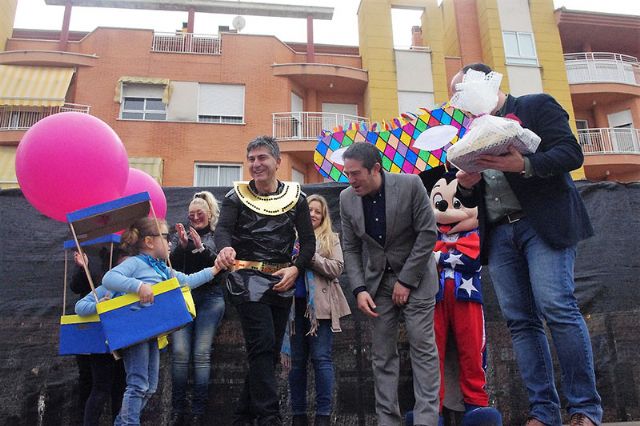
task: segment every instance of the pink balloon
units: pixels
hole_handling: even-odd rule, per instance
[[[64,112],[47,117],[39,121],[26,132],[17,148],[16,157],[16,177],[26,199],[43,214],[58,221],[65,222],[67,213],[96,204],[112,200],[122,196],[128,177],[128,162],[126,150],[118,136],[106,123],[91,115],[75,112]]]
[[[148,192],[151,199],[151,203],[158,218],[166,218],[167,204],[166,197],[161,187],[153,177],[144,172],[134,168],[130,168],[128,180],[124,191],[123,196],[126,196],[142,192]]]

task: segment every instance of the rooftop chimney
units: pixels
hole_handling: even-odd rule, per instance
[[[411,48],[419,48],[424,47],[421,26],[413,26],[411,30],[412,34],[412,41]]]

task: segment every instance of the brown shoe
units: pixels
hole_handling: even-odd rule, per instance
[[[529,418],[525,424],[525,426],[546,426],[546,425],[537,419],[532,417],[530,418]]]
[[[582,413],[577,413],[572,416],[571,417],[570,422],[570,426],[596,426],[587,416]]]

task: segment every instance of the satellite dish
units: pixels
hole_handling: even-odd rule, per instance
[[[238,32],[239,32],[244,28],[246,24],[246,19],[242,16],[236,16],[232,21],[232,27]]]

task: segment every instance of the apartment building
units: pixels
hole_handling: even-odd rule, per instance
[[[253,35],[222,28],[215,34],[193,34],[194,12],[220,12],[216,2],[171,1],[170,7],[187,12],[186,26],[168,34],[150,30],[100,27],[88,33],[68,31],[71,6],[63,0],[45,0],[50,5],[68,5],[61,31],[12,29],[16,0],[9,0],[0,13],[0,48],[4,40],[5,51],[0,53],[0,187],[16,186],[12,163],[18,142],[26,130],[40,118],[59,111],[73,110],[93,114],[108,123],[119,134],[129,153],[131,165],[149,172],[165,186],[225,186],[249,176],[245,160],[245,144],[257,135],[268,134],[278,138],[283,154],[279,178],[307,183],[322,182],[313,165],[313,152],[319,132],[356,121],[386,121],[403,112],[440,104],[449,98],[448,82],[463,64],[482,61],[504,74],[502,89],[515,95],[543,92],[553,95],[569,113],[587,157],[584,169],[573,173],[578,178],[603,179],[637,180],[640,172],[637,125],[640,108],[638,76],[638,18],[554,9],[550,0],[361,0],[358,11],[359,46],[321,45],[313,42],[313,20],[332,19],[333,8],[275,5],[266,11],[243,1],[223,13],[286,16],[307,19],[307,43],[288,43],[273,36]],[[413,46],[394,49],[392,15],[396,8],[419,10],[421,24],[413,29]],[[167,7],[168,1],[131,0],[130,4],[148,9]],[[620,81],[597,81],[612,67],[621,67]],[[616,43],[622,32],[626,35],[626,43]],[[74,0],[73,7],[82,6],[84,0]],[[604,58],[592,52],[611,52]]]
[[[27,30],[15,29],[0,57],[3,79],[9,81],[0,97],[0,143],[9,157],[26,130],[39,119],[54,112],[72,110],[90,113],[103,120],[113,128],[125,144],[133,166],[149,172],[165,186],[225,186],[249,176],[245,163],[247,142],[259,135],[274,135],[281,141],[282,163],[280,178],[308,183],[322,181],[313,167],[312,156],[316,138],[323,128],[330,128],[361,120],[363,91],[366,86],[366,72],[362,69],[357,47],[329,46],[286,43],[274,37],[239,33],[223,29],[215,35],[203,35],[181,30],[171,33],[159,33],[149,30],[100,27],[88,33]],[[331,8],[291,7],[288,12],[315,19],[325,19],[333,14]],[[26,78],[28,84],[17,84]]]

